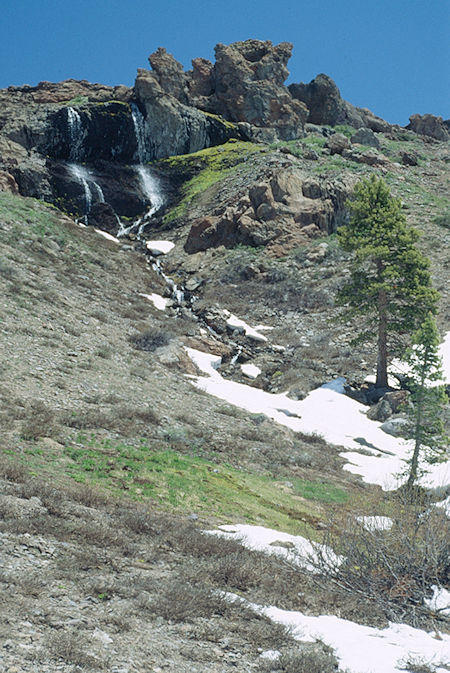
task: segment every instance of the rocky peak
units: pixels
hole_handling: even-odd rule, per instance
[[[177,98],[180,102],[187,103],[187,95],[186,91],[187,87],[186,75],[183,68],[182,64],[177,61],[172,54],[168,53],[165,48],[159,47],[156,51],[149,56],[149,62],[152,68],[153,73],[157,80],[161,88],[164,92]]]

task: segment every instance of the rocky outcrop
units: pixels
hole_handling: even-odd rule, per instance
[[[218,44],[215,49],[216,61],[214,65],[206,59],[193,59],[191,71],[184,73],[181,65],[161,47],[149,57],[153,72],[140,71],[135,89],[138,99],[144,104],[143,98],[160,98],[165,94],[185,105],[218,115],[231,122],[249,124],[250,128],[244,129],[244,134],[249,138],[257,137],[259,132],[252,129],[270,128],[277,132],[271,140],[278,138],[289,140],[301,136],[308,112],[304,104],[292,98],[284,83],[289,73],[286,66],[292,52],[292,44],[284,43],[274,46],[270,41],[249,40],[228,45]],[[143,87],[147,90],[143,96]]]
[[[356,128],[366,127],[375,132],[387,132],[391,127],[387,122],[376,116],[369,110],[362,108],[358,108],[343,100],[336,84],[330,77],[324,74],[319,74],[308,84],[302,83],[289,85],[289,90],[293,98],[303,102],[309,109],[308,122],[319,125],[323,124],[328,125],[347,124]]]
[[[347,184],[339,180],[312,179],[296,168],[288,168],[278,172],[270,178],[252,185],[244,196],[233,206],[229,206],[216,215],[197,219],[192,225],[185,244],[185,251],[193,253],[222,245],[232,247],[241,244],[257,247],[263,245],[286,251],[303,240],[325,234],[332,233],[345,216],[345,202],[349,195],[353,184]]]
[[[422,115],[418,114],[414,114],[409,118],[410,122],[406,128],[411,130],[418,134],[428,136],[442,141],[446,141],[450,139],[450,134],[446,124],[443,120],[443,118],[430,114],[426,114]]]
[[[274,127],[279,137],[288,140],[301,136],[307,116],[306,107],[299,101],[294,100],[283,83],[289,74],[286,66],[292,52],[292,44],[282,43],[274,47],[270,41],[247,40],[229,45],[218,44],[215,49],[216,58],[215,71],[215,98],[218,112],[228,119],[238,122],[246,122],[258,127]]]
[[[164,158],[173,155],[192,153],[211,146],[221,144],[232,138],[240,138],[238,127],[184,104],[171,94],[165,92],[153,73],[140,68],[135,84],[135,94],[140,107],[144,112],[148,154],[148,159]]]

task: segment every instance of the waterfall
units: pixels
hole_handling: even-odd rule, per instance
[[[156,212],[161,208],[164,203],[164,199],[161,188],[161,185],[159,181],[151,172],[150,168],[140,164],[137,169],[143,192],[152,205],[146,214],[146,218],[150,218]]]
[[[69,171],[72,175],[82,186],[84,191],[85,209],[84,215],[87,216],[91,209],[93,203],[104,203],[105,201],[103,192],[100,186],[93,178],[89,171],[83,166],[79,164],[71,163],[73,164],[68,164]],[[95,197],[93,195],[93,189],[95,193]]]
[[[140,110],[136,104],[132,102],[131,106],[132,116],[135,132],[137,147],[138,160],[140,164],[145,163],[148,159],[146,147],[146,137],[145,120]]]
[[[73,107],[67,107],[67,121],[69,133],[70,143],[69,160],[74,161],[79,161],[81,158],[81,153],[84,136],[82,122],[80,115]]]

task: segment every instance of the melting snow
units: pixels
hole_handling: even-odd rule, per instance
[[[371,532],[376,531],[390,530],[392,528],[393,522],[389,517],[381,516],[360,516],[355,519],[367,530]]]
[[[316,572],[314,562],[317,558],[317,551],[335,565],[339,565],[343,559],[334,553],[332,549],[320,544],[313,544],[305,538],[259,526],[243,524],[235,525],[221,525],[218,530],[206,531],[207,533],[237,540],[244,546],[248,548],[286,558],[311,572]]]
[[[102,230],[95,228],[95,231],[107,239],[116,243],[120,243],[119,239],[118,239],[110,234]]]
[[[401,481],[398,475],[404,471],[405,465],[404,461],[409,457],[414,443],[388,435],[379,428],[381,424],[366,417],[367,407],[328,387],[323,387],[313,390],[303,401],[295,401],[288,398],[286,394],[272,394],[246,385],[223,379],[217,369],[220,365],[220,358],[191,349],[187,352],[205,376],[195,377],[195,386],[219,398],[253,413],[263,413],[277,422],[288,427],[297,432],[318,434],[323,436],[325,440],[335,445],[344,447],[349,450],[341,455],[348,461],[344,469],[361,476],[364,481],[380,485],[385,490],[397,488]],[[445,463],[429,466],[429,473],[422,478],[421,483],[425,486],[442,486],[450,482],[450,460]],[[364,454],[360,453],[363,448]]]
[[[404,662],[410,658],[425,661],[434,667],[436,673],[445,673],[449,670],[440,667],[450,660],[450,636],[442,633],[438,640],[433,634],[402,624],[390,624],[388,628],[378,629],[362,625],[334,616],[325,615],[316,617],[307,616],[299,612],[282,610],[275,607],[267,607],[249,603],[239,597],[228,594],[229,598],[242,602],[261,614],[265,615],[274,621],[292,627],[292,636],[300,641],[313,642],[319,639],[334,649],[341,668],[346,669],[351,673],[395,673],[405,670]]]
[[[425,604],[434,612],[441,612],[439,614],[450,615],[450,592],[444,588],[435,585],[431,587],[433,590],[433,595],[431,599],[425,600]]]
[[[147,299],[152,302],[157,309],[161,310],[165,310],[170,299],[165,298],[160,295],[155,293],[150,294],[141,293],[137,293],[141,296]]]
[[[261,369],[259,369],[256,365],[250,364],[241,364],[241,369],[244,375],[248,377],[248,378],[255,379],[261,374]]]
[[[227,311],[223,311],[227,317],[226,323],[229,328],[233,330],[237,330],[253,340],[259,342],[267,342],[267,338],[254,328],[251,327],[244,321],[238,318],[234,315]],[[261,330],[266,330],[271,328],[262,325],[257,327]]]
[[[153,240],[151,241],[146,241],[146,247],[152,255],[156,256],[169,253],[175,246],[174,242],[159,240]]]

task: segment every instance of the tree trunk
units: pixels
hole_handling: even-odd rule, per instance
[[[424,398],[423,393],[424,380],[422,380],[420,391],[416,404],[416,419],[414,437],[415,435],[415,445],[410,465],[410,470],[406,486],[407,489],[411,489],[417,479],[418,465],[419,455],[422,442],[422,415]]]
[[[386,291],[381,290],[378,295],[378,349],[377,362],[376,387],[388,387],[387,364],[387,319],[386,312],[387,300]]]

